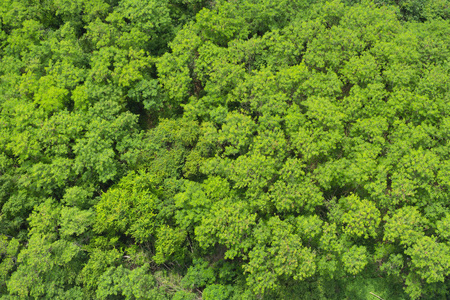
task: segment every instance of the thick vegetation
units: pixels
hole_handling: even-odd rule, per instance
[[[238,0],[232,1],[174,0],[0,0],[0,298],[5,299],[370,299],[447,299],[450,294],[450,6],[449,0],[407,0],[382,2],[289,0]]]

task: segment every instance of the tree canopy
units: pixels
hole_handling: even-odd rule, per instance
[[[353,1],[265,0],[208,1],[204,0],[6,0],[0,2],[0,299],[374,299],[447,299],[450,295],[450,0]]]

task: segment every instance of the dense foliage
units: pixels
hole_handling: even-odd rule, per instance
[[[450,295],[450,4],[448,0],[353,1],[267,0],[204,1],[193,0],[5,0],[0,2],[0,295],[2,299],[370,299],[447,299]]]

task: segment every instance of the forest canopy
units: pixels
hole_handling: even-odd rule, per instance
[[[285,0],[2,0],[0,6],[0,299],[225,299],[448,299],[450,294],[450,0],[353,1]]]

